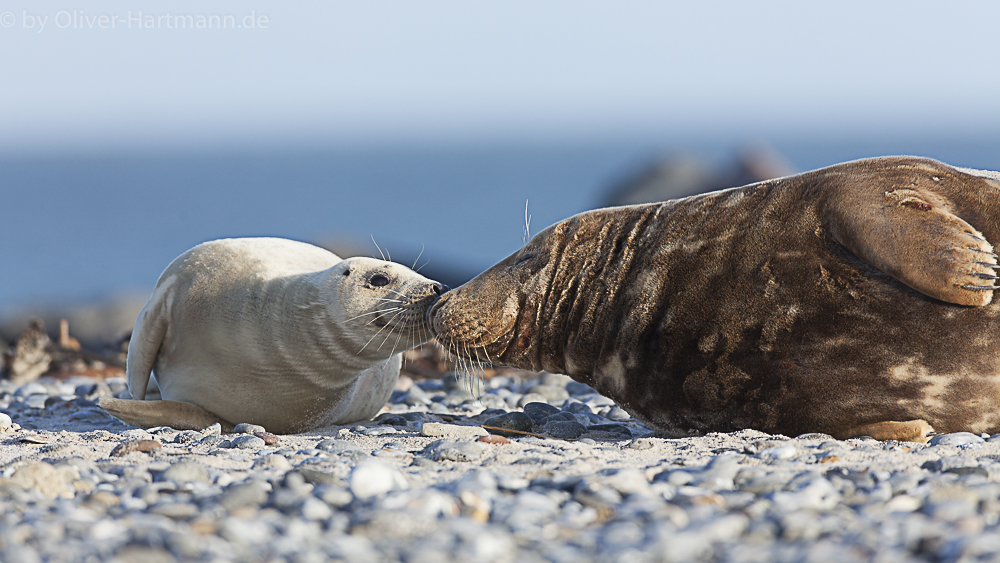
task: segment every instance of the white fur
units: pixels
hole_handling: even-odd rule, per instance
[[[399,352],[427,341],[431,335],[425,330],[404,336],[396,346],[396,337],[372,323],[374,312],[405,292],[434,283],[399,264],[366,258],[342,259],[326,250],[300,242],[270,237],[214,240],[197,246],[175,259],[162,274],[151,297],[138,316],[128,352],[127,373],[129,389],[135,399],[144,399],[152,370],[163,399],[196,404],[232,423],[251,422],[276,432],[296,432],[323,424],[343,423],[372,418],[385,403],[394,388],[402,360]],[[373,287],[365,282],[376,273],[387,273],[393,282],[384,287]]]

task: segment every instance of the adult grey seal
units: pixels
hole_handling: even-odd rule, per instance
[[[260,424],[272,432],[293,433],[319,426],[369,419],[384,405],[395,385],[401,364],[400,352],[426,342],[431,337],[426,322],[426,309],[442,291],[442,286],[399,264],[368,258],[341,259],[333,253],[305,243],[275,238],[241,238],[210,241],[196,246],[175,259],[162,274],[151,297],[138,316],[128,352],[126,369],[129,391],[135,400],[103,398],[99,406],[123,421],[145,427],[165,425],[180,429],[199,429],[219,421],[225,428],[241,422]],[[152,372],[162,400],[145,400]]]
[[[428,313],[437,340],[460,357],[529,369],[565,373],[616,400],[630,412],[655,428],[724,431],[749,428],[795,436],[807,432],[825,432],[840,438],[868,435],[881,439],[924,440],[931,431],[1000,432],[1000,305],[992,300],[998,266],[992,244],[1000,240],[1000,173],[957,168],[923,158],[887,157],[845,163],[794,176],[667,202],[587,211],[560,222],[535,236],[526,246],[461,287],[443,295]]]

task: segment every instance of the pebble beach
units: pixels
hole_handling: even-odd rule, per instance
[[[279,437],[244,423],[229,435],[212,426],[201,431],[130,427],[111,418],[96,406],[97,399],[123,391],[122,378],[44,377],[20,386],[0,381],[0,562],[118,561],[131,563],[252,561],[308,563],[330,561],[480,562],[827,561],[971,561],[1000,559],[1000,435],[941,434],[922,444],[855,439],[840,441],[819,433],[790,438],[748,430],[725,434],[665,436],[654,433],[593,389],[559,375],[512,372],[487,379],[473,389],[453,373],[434,380],[402,377],[391,399],[376,420]]]

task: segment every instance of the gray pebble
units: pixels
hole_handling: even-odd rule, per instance
[[[587,395],[585,394],[597,393],[594,389],[588,385],[574,381],[570,381],[566,386],[567,392],[572,396]]]
[[[644,450],[652,448],[654,445],[654,441],[649,438],[638,438],[633,440],[629,443],[627,447],[631,449]]]
[[[204,435],[199,432],[191,430],[184,430],[177,434],[172,441],[178,444],[185,444],[199,441],[203,439]]]
[[[428,422],[421,425],[420,432],[422,436],[433,437],[443,437],[456,438],[463,437],[468,438],[472,437],[485,436],[489,432],[478,426],[469,426]]]
[[[560,409],[545,402],[539,402],[529,402],[523,405],[523,414],[529,417],[535,424],[542,425],[549,421],[549,418],[560,413]]]
[[[26,407],[36,409],[42,409],[46,408],[48,401],[51,397],[41,394],[32,394],[25,397],[22,404]]]
[[[566,391],[565,387],[552,385],[538,385],[529,389],[528,394],[535,394],[540,395],[545,398],[546,401],[551,403],[564,400],[568,398],[570,394]]]
[[[984,443],[984,439],[977,435],[967,432],[954,432],[935,436],[929,440],[929,445],[932,446],[942,445],[947,446],[958,446],[972,444],[979,444]]]
[[[599,432],[615,434],[619,435],[623,438],[632,438],[632,433],[629,428],[621,424],[616,424],[612,423],[610,424],[593,424],[587,427],[587,432]]]
[[[190,461],[181,461],[173,464],[159,475],[157,481],[172,481],[178,483],[200,482],[207,483],[210,481],[208,473],[204,466],[196,462]]]
[[[231,448],[242,449],[263,449],[266,445],[263,439],[252,435],[242,435],[231,439]]]
[[[564,439],[576,439],[586,432],[587,428],[578,422],[574,421],[555,421],[546,423],[543,427],[543,431],[553,437]]]
[[[533,423],[532,419],[523,413],[517,411],[490,418],[483,422],[483,426],[491,426],[511,430],[515,430],[523,432],[530,432],[532,428]],[[516,436],[519,434],[489,429],[488,432],[506,436]]]
[[[547,399],[543,395],[536,393],[529,393],[524,394],[518,399],[517,404],[518,407],[524,407],[532,403],[547,404]]]
[[[489,449],[488,445],[478,442],[465,442],[440,440],[430,444],[425,448],[424,453],[429,457],[437,461],[445,461],[468,462],[475,461],[481,458]]]
[[[48,395],[49,391],[42,385],[36,382],[32,382],[21,386],[12,394],[16,397],[28,397],[34,395]]]
[[[584,403],[577,401],[568,401],[561,406],[563,411],[575,414],[592,415],[593,413],[592,409]]]
[[[608,412],[605,416],[608,418],[616,420],[626,420],[632,418],[630,414],[620,407],[618,406],[613,406]]]
[[[266,432],[266,429],[262,426],[254,424],[248,423],[240,423],[235,425],[234,429],[234,433],[239,434],[253,434],[259,432]]]

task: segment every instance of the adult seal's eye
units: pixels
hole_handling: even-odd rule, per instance
[[[389,284],[390,282],[389,278],[382,274],[376,274],[369,280],[369,284],[375,287],[381,287]]]

